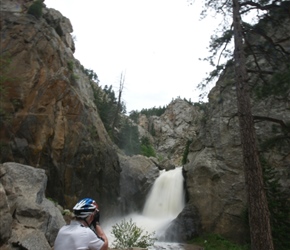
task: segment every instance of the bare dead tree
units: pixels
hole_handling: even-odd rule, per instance
[[[118,122],[120,110],[121,110],[122,93],[124,88],[125,80],[125,74],[123,71],[120,76],[119,84],[118,97],[117,105],[116,110],[114,115],[113,120],[111,127],[114,134],[114,129],[116,126]]]

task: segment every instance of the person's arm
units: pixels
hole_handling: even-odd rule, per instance
[[[107,250],[108,248],[108,241],[107,237],[103,231],[100,225],[99,224],[98,222],[96,225],[96,231],[97,235],[103,239],[104,243],[101,249],[99,250]]]

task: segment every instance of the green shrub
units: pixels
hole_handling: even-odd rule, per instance
[[[248,250],[251,248],[247,245],[239,245],[231,242],[227,240],[221,236],[216,234],[207,234],[209,235],[204,235],[199,237],[195,239],[191,242],[189,243],[194,243],[199,245],[203,247],[204,250]]]
[[[29,8],[27,13],[32,15],[36,17],[38,20],[42,15],[42,10],[43,4],[41,0],[36,0]]]
[[[148,137],[144,137],[144,135],[141,139],[141,154],[148,157],[156,157],[156,154],[154,149],[150,143],[150,141]]]
[[[166,159],[165,158],[163,155],[156,155],[157,158],[159,162],[161,162]]]
[[[192,142],[192,140],[188,140],[186,144],[186,146],[183,154],[182,163],[180,164],[185,165],[187,162],[187,157],[189,153],[189,147]]]
[[[111,233],[115,238],[112,244],[114,248],[124,249],[128,248],[133,247],[147,248],[154,245],[156,238],[154,237],[155,233],[148,233],[147,230],[144,234],[143,229],[142,229],[136,226],[136,225],[131,219],[128,221],[122,220],[119,225],[118,223],[112,227],[112,231]]]
[[[70,62],[67,62],[67,64],[69,71],[73,72],[74,64],[72,61],[68,61]]]
[[[154,124],[151,124],[149,131],[149,132],[152,136],[156,136],[156,132],[154,126]]]

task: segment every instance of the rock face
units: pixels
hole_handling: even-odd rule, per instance
[[[196,208],[193,204],[187,204],[182,211],[177,217],[169,226],[166,230],[164,236],[164,241],[173,242],[185,242],[199,235],[201,231],[200,226],[201,228],[201,223],[199,214]]]
[[[119,155],[120,163],[122,170],[120,182],[121,198],[120,204],[121,204],[122,213],[125,214],[138,211],[142,211],[147,196],[154,181],[159,175],[159,170],[155,163],[150,159],[141,155],[137,155],[130,157]]]
[[[245,213],[247,206],[246,184],[245,184],[239,123],[237,113],[237,107],[234,70],[233,65],[229,64],[212,90],[209,95],[209,101],[205,108],[206,111],[200,125],[199,135],[191,144],[188,157],[189,163],[184,166],[186,173],[186,185],[189,195],[189,203],[195,206],[199,212],[203,231],[206,232],[213,232],[221,234],[237,241],[240,241],[247,238],[248,228],[245,223]],[[290,158],[289,156],[290,146],[288,142],[280,146],[265,150],[262,146],[267,139],[281,137],[285,136],[281,125],[273,121],[280,121],[288,124],[290,120],[289,103],[289,98],[281,98],[277,95],[273,95],[263,99],[258,99],[252,90],[252,113],[255,119],[255,127],[258,149],[261,156],[263,155],[269,164],[277,171],[280,178],[280,183],[290,196],[290,167]],[[289,51],[289,40],[279,39],[275,36],[272,36],[271,32],[275,32],[272,27],[268,27],[264,30],[270,31],[268,35],[280,46],[284,46],[284,49]],[[251,75],[251,86],[256,86],[260,83]],[[266,64],[267,60],[258,57],[257,59]],[[247,58],[247,64],[252,63],[252,58]],[[258,38],[254,37],[252,39],[259,44]],[[282,21],[281,24],[285,21],[285,27],[290,19]],[[288,25],[288,34],[283,34],[289,37],[290,30]],[[258,121],[257,117],[261,117]]]
[[[15,163],[5,163],[0,165],[0,218],[0,243],[1,249],[16,249],[11,246],[17,246],[22,249],[44,249],[51,249],[54,243],[59,228],[65,224],[63,217],[56,205],[45,197],[45,191],[47,182],[47,178],[43,169],[39,169],[28,166]]]
[[[196,136],[198,132],[198,121],[201,119],[202,115],[198,108],[187,102],[181,99],[174,99],[168,106],[164,114],[159,117],[157,116],[152,116],[147,119],[144,115],[139,118],[139,125],[147,131],[150,132],[149,136],[151,139],[156,150],[161,158],[163,158],[166,163],[166,165],[170,164],[174,166],[180,166],[182,163],[183,154],[186,147],[187,142],[193,140]],[[149,135],[144,133],[147,137]],[[153,138],[150,137],[153,135]]]
[[[17,162],[44,169],[48,177],[47,195],[60,202],[66,207],[71,209],[78,199],[87,196],[94,197],[105,211],[111,212],[109,208],[114,206],[119,195],[118,187],[120,168],[116,151],[105,130],[94,103],[93,92],[91,84],[98,84],[91,81],[85,73],[84,67],[74,58],[73,53],[75,49],[71,35],[72,29],[70,21],[55,10],[43,7],[43,16],[38,19],[26,12],[33,1],[9,1],[2,0],[0,20],[1,32],[1,62],[4,66],[1,73],[5,76],[4,88],[6,93],[1,96],[1,106],[5,115],[5,119],[0,128],[1,136],[1,162]]]

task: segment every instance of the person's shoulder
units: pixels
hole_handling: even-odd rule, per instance
[[[85,233],[92,234],[90,233],[94,234],[94,233],[89,227],[85,227],[85,226],[78,222],[74,222],[69,225],[67,226],[72,227],[73,227],[78,231],[87,232]]]
[[[60,230],[61,231],[66,230],[70,230],[74,228],[77,228],[78,224],[81,228],[80,224],[77,223],[73,221],[71,221],[70,224],[67,224],[61,227]]]
[[[69,225],[71,224],[67,224],[63,226],[59,229],[62,230],[63,230],[71,226]]]

